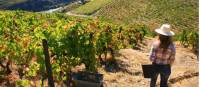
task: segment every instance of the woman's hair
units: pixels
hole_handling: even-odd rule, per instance
[[[172,44],[172,37],[170,36],[165,36],[160,34],[159,37],[160,43],[159,48],[164,48],[162,49],[167,50],[170,44]]]

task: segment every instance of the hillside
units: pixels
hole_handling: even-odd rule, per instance
[[[141,64],[150,64],[149,57],[149,53],[151,45],[156,33],[152,31],[163,23],[170,23],[175,31],[174,43],[176,47],[176,60],[172,67],[172,73],[169,80],[170,87],[197,87],[199,74],[198,66],[199,36],[197,25],[198,25],[198,1],[194,0],[91,0],[91,1],[83,5],[74,6],[73,4],[66,9],[67,13],[57,12],[52,13],[24,11],[18,10],[11,11],[5,10],[0,10],[0,87],[44,87],[49,86],[48,83],[54,83],[56,87],[69,87],[77,83],[73,78],[79,78],[90,82],[103,82],[104,87],[149,87],[150,79],[144,79]],[[0,4],[6,3],[5,6],[9,8],[13,6],[21,6],[24,8],[29,7],[28,2],[31,9],[39,3],[39,9],[50,8],[68,0],[30,0],[26,1],[20,0],[16,0],[16,4],[8,3],[4,0],[0,0]],[[103,74],[103,78],[95,78],[100,75],[90,75],[89,78],[73,76],[76,72],[81,71]],[[52,82],[47,77],[51,75]],[[71,7],[76,9],[69,11]],[[46,45],[49,49],[44,49]],[[45,39],[48,43],[44,43]],[[99,81],[96,79],[103,79]]]
[[[103,21],[97,18],[83,17],[76,17],[68,16],[65,14],[54,13],[50,14],[44,13],[38,13],[22,11],[0,11],[0,74],[0,86],[15,87],[11,85],[16,85],[24,87],[27,87],[27,84],[34,83],[31,85],[40,85],[33,82],[44,80],[46,80],[41,78],[46,78],[45,68],[45,64],[46,60],[44,60],[43,46],[42,42],[44,38],[48,41],[49,53],[51,60],[52,70],[55,83],[63,81],[60,79],[67,80],[68,76],[72,68],[81,64],[84,64],[86,68],[84,69],[88,72],[98,72],[97,68],[100,67],[100,62],[105,62],[114,61],[114,57],[109,59],[100,61],[101,57],[104,53],[110,52],[110,49],[115,50],[126,48],[134,48],[143,38],[145,34],[144,31],[147,31],[144,29],[149,29],[144,25],[139,25],[135,26],[135,29],[124,26],[121,28],[122,25],[117,25]]]
[[[27,1],[28,0],[0,0],[0,8],[8,7],[9,6],[20,3]]]
[[[71,12],[75,14],[90,15],[94,14],[96,12],[103,7],[110,3],[112,0],[91,0],[91,1],[77,8],[73,9],[72,10]]]
[[[169,23],[173,25],[173,29],[177,30],[176,31],[184,29],[188,30],[189,29],[196,30],[197,32],[198,28],[198,0],[112,0],[112,1],[104,6],[101,6],[98,11],[94,10],[91,12],[90,13],[95,13],[94,16],[96,16],[106,19],[104,20],[108,20],[108,19],[114,22],[115,23],[131,24],[138,23],[143,23],[149,25],[151,29],[158,28],[156,27],[163,23]],[[87,3],[85,6],[81,6],[80,8],[77,9],[85,8],[83,9],[91,9],[95,8],[95,5],[92,6],[94,7],[88,6]],[[78,13],[76,8],[75,11],[74,9],[75,13],[84,14],[89,14],[84,10],[79,10],[79,12]],[[102,1],[100,0],[94,0],[97,1]],[[92,3],[91,1],[90,4]]]
[[[119,70],[111,72],[107,72],[106,70],[100,69],[100,72],[104,74],[104,82],[105,82],[104,86],[107,87],[149,87],[150,79],[143,78],[142,68],[141,65],[144,64],[151,64],[151,62],[149,60],[149,52],[151,44],[151,42],[155,39],[150,38],[146,38],[143,40],[143,44],[139,44],[141,45],[141,50],[129,49],[122,49],[117,52],[119,53],[116,53],[117,61],[117,62],[119,66]],[[196,56],[192,53],[191,53],[190,49],[186,48],[183,48],[181,45],[177,44],[176,43],[176,48],[177,50],[175,63],[172,66],[172,72],[169,79],[169,87],[198,87],[198,77],[199,79],[198,72],[199,72],[198,67],[199,62],[197,60],[197,56]],[[157,83],[157,87],[159,87],[160,77],[158,77]]]

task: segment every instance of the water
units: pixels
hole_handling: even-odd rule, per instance
[[[57,11],[61,9],[63,9],[63,7],[59,7],[57,8],[51,9],[44,11],[40,11],[46,13],[51,13]]]
[[[61,9],[61,7],[75,1],[78,1],[76,0],[24,0],[26,1],[22,2],[6,6],[0,8],[0,9],[13,10],[23,10],[28,11],[39,12],[43,11],[48,12],[53,12],[53,11]],[[2,1],[3,2],[9,2],[7,3],[11,2],[13,2],[16,0],[8,0],[10,1],[4,0],[0,0],[0,5]]]

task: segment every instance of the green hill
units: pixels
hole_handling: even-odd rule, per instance
[[[136,23],[143,23],[149,25],[151,29],[157,28],[159,26],[163,23],[169,23],[173,25],[173,29],[177,30],[184,29],[192,29],[198,30],[198,0],[112,0],[111,3],[107,4],[105,5],[107,6],[101,6],[98,11],[94,10],[92,10],[96,12],[94,15],[105,18],[107,21],[107,19],[111,20],[115,23],[133,24]],[[81,12],[77,12],[75,9],[76,13],[89,14],[84,10],[78,10]],[[87,9],[87,6],[89,10],[90,9],[93,7],[85,5],[86,6],[82,6],[79,8],[78,9],[82,8]],[[93,0],[96,1],[102,1],[100,0]],[[92,8],[95,8],[95,5],[93,5],[94,7]],[[89,13],[93,13],[95,12],[91,12]],[[90,4],[92,3],[91,1]]]
[[[110,2],[113,0],[91,0],[90,2],[86,3],[86,4],[79,7],[71,11],[74,13],[79,14],[91,15],[100,9],[104,6],[105,6]]]
[[[26,1],[28,0],[0,0],[0,8],[5,8],[15,4],[21,3]]]

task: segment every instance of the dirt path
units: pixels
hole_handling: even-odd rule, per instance
[[[88,15],[83,15],[75,14],[69,11],[70,12],[65,13],[68,15],[72,16],[85,17],[91,17]]]
[[[150,38],[146,38],[141,46],[141,49],[143,50],[124,49],[119,50],[119,54],[121,55],[116,57],[116,58],[120,68],[124,69],[123,70],[115,72],[107,72],[103,69],[100,69],[100,72],[104,74],[104,82],[105,82],[104,86],[107,87],[149,87],[149,85],[150,79],[147,79],[143,78],[142,74],[142,70],[141,65],[144,64],[148,64],[152,63],[149,60],[149,52],[150,48],[149,48],[152,41],[152,39]],[[194,55],[188,48],[184,48],[176,44],[177,53],[176,54],[176,58],[175,62],[172,67],[172,73],[169,81],[170,87],[198,87],[198,63],[197,56]],[[158,79],[158,85],[160,79]],[[147,43],[149,44],[144,44]]]

